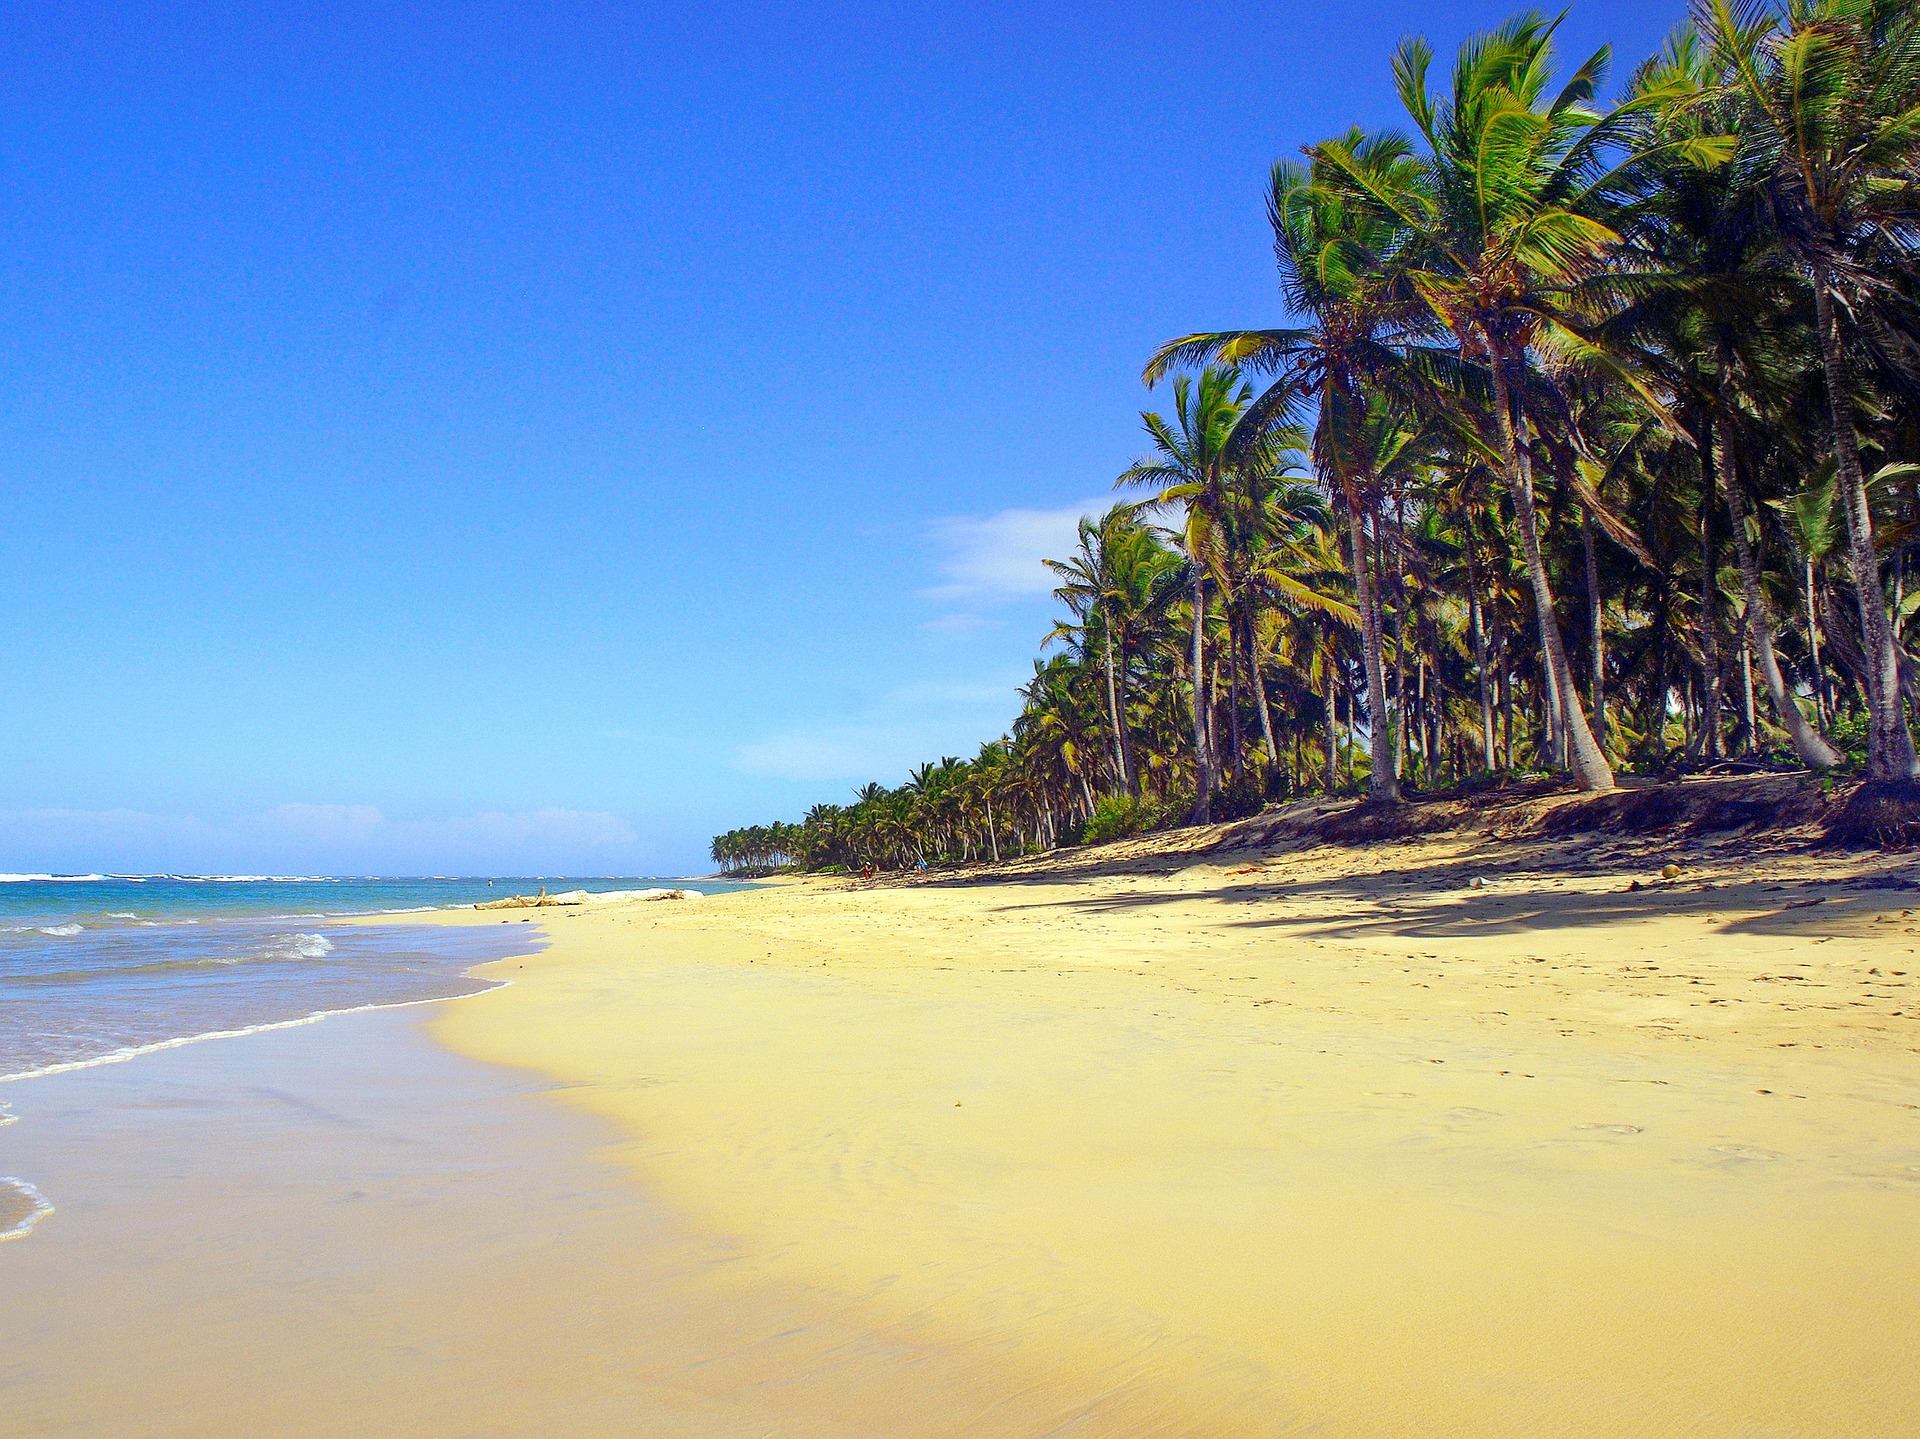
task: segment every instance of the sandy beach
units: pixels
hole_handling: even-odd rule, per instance
[[[686,1222],[734,1246],[740,1260],[707,1278],[732,1295],[795,1291],[922,1354],[972,1356],[967,1401],[868,1432],[928,1434],[1767,1435],[1901,1434],[1920,1431],[1920,931],[1911,868],[1892,859],[1819,858],[1742,839],[1707,847],[1591,841],[1529,846],[1459,838],[1208,861],[1148,858],[1115,873],[876,888],[823,879],[732,897],[554,917],[554,944],[506,988],[444,1009],[434,1031],[457,1051],[545,1075],[562,1101],[618,1127],[618,1159]]]
[[[1781,842],[1514,841],[1459,834],[1363,847],[1169,854],[1164,839],[971,879],[877,885],[821,878],[703,899],[438,915],[448,925],[522,925],[549,947],[478,971],[510,984],[478,995],[184,1047],[7,1087],[6,1160],[58,1206],[29,1236],[0,1246],[0,1431],[75,1439],[277,1435],[750,1436],[1828,1436],[1920,1433],[1920,890],[1901,856],[1817,855]]]

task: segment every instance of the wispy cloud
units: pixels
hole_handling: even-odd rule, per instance
[[[984,738],[1001,733],[1017,711],[1020,670],[977,681],[944,681],[901,688],[836,719],[797,725],[753,739],[736,750],[733,767],[744,773],[803,782],[899,782],[913,766],[944,754],[972,754]],[[935,522],[930,531],[938,582],[916,593],[942,610],[921,622],[921,630],[951,636],[1001,627],[997,611],[1044,599],[1059,582],[1044,561],[1065,558],[1075,552],[1080,518],[1104,513],[1115,501],[1109,496],[1054,508],[1011,508],[985,515],[949,517]]]
[[[937,566],[942,582],[918,592],[922,598],[947,602],[990,603],[1007,599],[1044,596],[1058,583],[1043,561],[1068,557],[1077,546],[1076,529],[1081,517],[1103,513],[1115,502],[1110,496],[1051,509],[1010,508],[985,516],[949,517],[936,522],[931,536],[943,552]]]

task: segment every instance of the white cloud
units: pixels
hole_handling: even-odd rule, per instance
[[[1047,595],[1059,582],[1043,561],[1068,558],[1077,548],[1077,525],[1082,517],[1105,513],[1116,501],[1111,496],[1053,509],[1006,509],[987,516],[952,517],[936,522],[932,538],[946,552],[937,565],[944,582],[921,591],[921,597],[938,601],[989,602]]]
[[[972,756],[983,739],[1002,733],[1019,709],[1018,687],[1027,677],[1024,668],[982,682],[940,681],[896,689],[848,718],[798,725],[751,740],[736,751],[732,767],[747,774],[805,782],[874,780],[897,785],[915,765],[949,754]],[[990,612],[1002,606],[1044,599],[1059,583],[1044,561],[1067,558],[1077,550],[1077,525],[1084,516],[1104,514],[1117,500],[1107,496],[1050,509],[1012,508],[981,516],[952,517],[935,522],[930,535],[939,552],[936,567],[940,582],[917,593],[946,610],[921,622],[922,631],[952,635],[999,628],[1002,622]]]
[[[921,623],[919,627],[922,631],[939,634],[954,634],[971,633],[1000,627],[1002,622],[973,612],[955,612],[937,616]]]

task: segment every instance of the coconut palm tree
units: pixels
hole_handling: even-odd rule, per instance
[[[1326,167],[1282,160],[1271,169],[1268,206],[1284,304],[1305,322],[1297,328],[1214,332],[1183,336],[1159,347],[1142,374],[1150,386],[1178,367],[1219,361],[1276,379],[1252,411],[1246,437],[1290,419],[1294,402],[1303,397],[1315,405],[1314,455],[1316,466],[1342,501],[1359,610],[1371,727],[1369,793],[1377,801],[1399,799],[1388,726],[1381,618],[1368,525],[1378,499],[1378,477],[1368,470],[1361,432],[1383,393],[1410,390],[1415,372],[1407,351],[1426,322],[1425,309],[1391,264],[1406,237],[1395,216],[1377,206],[1357,204]],[[1417,166],[1400,138],[1353,131],[1341,141],[1343,152],[1383,190],[1398,191],[1417,179]]]
[[[1180,573],[1175,558],[1138,519],[1135,506],[1122,503],[1097,519],[1084,516],[1077,527],[1078,550],[1067,559],[1044,561],[1063,582],[1052,593],[1070,609],[1071,618],[1058,622],[1045,641],[1061,638],[1075,642],[1085,662],[1098,664],[1104,673],[1106,706],[1113,739],[1115,779],[1120,792],[1139,793],[1128,715],[1131,667],[1141,642],[1178,597]]]
[[[1845,315],[1857,326],[1887,304],[1905,304],[1893,274],[1920,241],[1920,19],[1909,0],[1820,0],[1778,11],[1750,0],[1699,0],[1695,20],[1747,107],[1741,137],[1768,161],[1768,196],[1781,245],[1802,271],[1815,303],[1816,337],[1825,376],[1842,509],[1847,521],[1848,550],[1868,667],[1869,771],[1876,780],[1907,781],[1920,775],[1920,764],[1903,710],[1899,655],[1883,585],[1858,437],[1859,424]]]
[[[1191,647],[1190,654],[1191,714],[1196,772],[1195,824],[1210,820],[1218,770],[1209,729],[1209,695],[1205,639],[1209,580],[1222,571],[1221,530],[1228,503],[1232,446],[1237,426],[1252,400],[1252,389],[1232,367],[1206,367],[1195,381],[1184,374],[1176,381],[1174,416],[1171,421],[1154,411],[1141,414],[1155,453],[1137,460],[1114,481],[1116,486],[1154,487],[1151,507],[1177,506],[1183,513],[1179,540],[1187,558],[1191,591]]]
[[[1568,760],[1582,789],[1611,789],[1613,772],[1588,723],[1569,665],[1541,543],[1525,392],[1534,350],[1575,339],[1565,319],[1576,284],[1598,270],[1620,237],[1607,221],[1621,179],[1601,162],[1625,137],[1630,116],[1624,108],[1602,115],[1589,107],[1608,66],[1609,51],[1597,51],[1550,97],[1555,23],[1530,12],[1461,45],[1448,94],[1428,92],[1432,50],[1423,38],[1403,41],[1392,61],[1398,95],[1429,149],[1416,175],[1384,174],[1344,140],[1323,142],[1312,153],[1343,178],[1355,198],[1404,225],[1409,239],[1400,258],[1407,279],[1470,358],[1484,365],[1491,386],[1493,436],[1516,512],[1548,675],[1548,708],[1568,742]]]
[[[1725,151],[1721,163],[1699,164],[1672,145],[1642,171],[1642,195],[1627,240],[1652,262],[1653,279],[1608,325],[1641,340],[1641,355],[1702,413],[1708,451],[1700,456],[1708,486],[1723,492],[1741,580],[1745,625],[1770,701],[1801,761],[1818,770],[1840,764],[1844,757],[1803,715],[1787,689],[1775,649],[1775,624],[1764,594],[1760,552],[1763,530],[1751,524],[1748,496],[1765,445],[1783,443],[1787,394],[1807,353],[1796,301],[1797,279],[1782,259],[1766,196],[1774,161],[1769,144],[1745,121],[1752,107],[1693,26],[1683,26],[1634,79],[1634,89],[1661,97],[1647,120],[1654,140],[1687,139]]]

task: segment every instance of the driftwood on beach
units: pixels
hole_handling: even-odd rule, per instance
[[[477,902],[473,907],[478,910],[491,910],[600,904],[627,901],[645,902],[649,901],[698,899],[700,891],[676,888],[657,888],[600,892],[578,890],[549,895],[543,886],[537,895],[516,895],[492,901]]]

